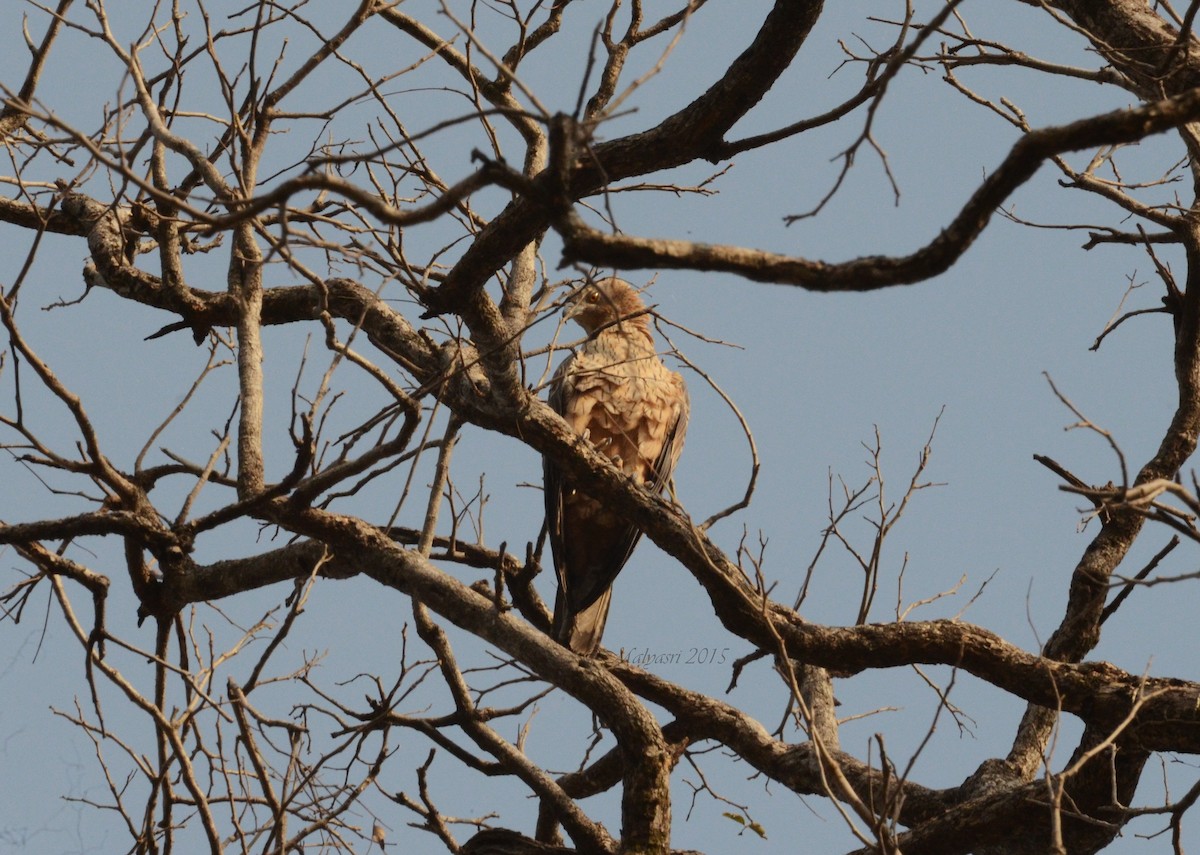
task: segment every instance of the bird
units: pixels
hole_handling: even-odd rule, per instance
[[[587,334],[586,340],[557,370],[551,382],[548,403],[569,425],[626,476],[655,494],[666,490],[682,450],[689,416],[689,396],[682,376],[666,367],[656,351],[645,304],[632,284],[613,277],[587,283],[568,303],[564,317],[578,323]],[[612,509],[577,489],[552,458],[543,457],[546,523],[558,585],[552,631],[553,638],[579,655],[592,656],[599,650],[611,600],[613,582],[630,557],[642,532]]]
[[[373,823],[372,838],[373,843],[377,843],[381,851],[386,851],[386,830],[382,823],[377,820]]]

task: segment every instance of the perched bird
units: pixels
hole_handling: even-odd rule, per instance
[[[378,844],[381,851],[386,851],[386,829],[377,819],[374,823],[372,831],[372,842]]]
[[[586,342],[559,367],[552,381],[549,402],[573,430],[585,438],[631,479],[657,493],[665,489],[681,452],[689,413],[689,398],[682,377],[665,366],[657,355],[644,302],[630,284],[615,277],[587,284],[569,305],[565,316],[576,321],[588,335]],[[577,490],[552,460],[544,458],[544,481],[547,525],[558,582],[553,631],[554,638],[578,654],[591,655],[599,648],[611,599],[611,586],[638,542],[641,532],[611,509]]]

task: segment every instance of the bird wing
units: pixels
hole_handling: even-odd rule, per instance
[[[653,492],[661,492],[668,486],[681,454],[690,415],[690,398],[683,378],[673,372],[672,379],[676,382],[670,408],[673,413],[662,448],[653,465],[653,481],[648,480],[647,485]]]
[[[642,414],[642,424],[634,427],[634,434],[644,434],[638,445],[638,456],[646,463],[640,477],[644,486],[653,493],[661,493],[667,488],[682,451],[690,410],[690,401],[685,384],[678,374],[665,372],[671,379],[671,393],[664,396],[658,406],[649,408]],[[614,568],[608,577],[604,587],[610,586],[631,556],[642,536],[642,530],[621,519],[621,528],[612,542]],[[654,456],[646,452],[646,446],[657,446],[661,436],[661,447]]]
[[[543,460],[547,526],[560,590],[569,615],[578,614],[600,598],[620,570],[636,542],[637,531],[603,508],[598,502],[575,489],[555,462],[548,457]],[[562,364],[555,375],[548,402],[567,422],[576,433],[591,439],[597,427],[592,411],[603,407],[604,391],[591,385],[585,390],[579,390],[577,382],[581,376],[591,376],[584,364],[587,360],[576,354]],[[631,543],[626,528],[630,528],[634,536]]]
[[[621,397],[616,377],[609,381],[604,367],[589,367],[588,354],[576,354],[561,365],[552,383],[548,402],[577,433],[588,437],[596,448],[621,464],[621,468],[656,493],[667,486],[681,451],[690,410],[684,380],[654,360],[655,393],[636,401]],[[607,612],[611,586],[641,538],[641,530],[590,497],[575,490],[552,459],[546,458],[543,462],[547,526],[559,585],[555,611],[555,637],[580,652],[590,652],[598,646]]]
[[[548,456],[543,456],[544,494],[547,530],[560,591],[566,587],[563,572],[564,535],[563,526],[564,496],[564,486],[561,468]],[[565,381],[573,356],[562,363],[552,379],[547,402],[560,416],[564,416],[566,406],[565,399]]]

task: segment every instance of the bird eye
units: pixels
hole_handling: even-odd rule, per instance
[[[599,293],[594,290],[590,290],[587,294],[586,300],[591,303],[596,303],[599,301],[600,297]]]

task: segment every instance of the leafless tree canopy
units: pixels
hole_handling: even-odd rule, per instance
[[[1181,551],[1200,548],[1200,500],[1185,467],[1200,436],[1200,76],[1196,8],[1139,0],[1025,0],[1077,54],[1036,56],[973,29],[971,2],[875,3],[858,39],[845,32],[838,81],[857,75],[856,92],[820,114],[776,112],[747,132],[743,120],[821,34],[822,2],[742,3],[756,30],[745,43],[712,49],[720,63],[671,86],[672,104],[638,101],[696,22],[730,4],[502,0],[330,3],[88,0],[6,2],[0,18],[29,48],[24,78],[2,80],[0,210],[5,258],[0,289],[0,498],[6,623],[52,622],[78,639],[78,704],[54,711],[92,740],[105,789],[87,799],[96,816],[117,817],[129,840],[112,851],[367,851],[404,832],[426,851],[664,853],[697,800],[743,827],[748,847],[764,832],[752,805],[721,802],[721,775],[737,774],[830,807],[860,853],[1094,852],[1108,847],[1135,817],[1156,813],[1162,848],[1179,850],[1200,783],[1155,802],[1134,798],[1162,755],[1200,755],[1200,682],[1129,672],[1090,657],[1106,620],[1157,571],[1122,565],[1140,535],[1169,526]],[[830,485],[829,517],[809,577],[834,550],[853,557],[864,573],[858,621],[842,627],[812,623],[762,564],[751,507],[757,455],[745,501],[702,521],[676,499],[634,485],[544,404],[544,383],[576,331],[554,333],[564,298],[588,278],[617,274],[644,284],[651,270],[713,271],[820,292],[865,291],[922,282],[953,268],[1022,184],[1053,181],[1125,225],[1093,228],[1089,238],[1157,269],[1162,297],[1117,312],[1170,314],[1179,401],[1155,451],[1142,461],[1119,454],[1103,486],[1043,458],[1070,501],[1092,508],[1086,546],[1072,569],[1062,622],[1039,651],[964,619],[925,621],[873,611],[883,539],[927,483],[927,446],[906,485],[883,502],[878,442],[866,485]],[[824,217],[857,163],[891,164],[873,123],[896,84],[956,88],[965,116],[1001,126],[1017,140],[922,246],[905,255],[870,254],[844,261],[782,254],[760,246],[693,242],[682,219],[640,235],[617,215],[619,193],[686,195],[701,203],[711,188],[679,179],[681,166],[718,174],[741,154],[786,170],[788,143],[837,122],[853,131],[825,197],[765,216]],[[642,529],[711,605],[688,619],[730,639],[733,693],[707,695],[611,652],[581,659],[549,638],[549,551],[535,526],[484,534],[485,506],[520,488],[456,482],[455,456],[475,444],[499,457],[522,445],[553,460],[578,486]],[[833,688],[887,669],[937,666],[943,719],[958,717],[953,685],[981,682],[1027,705],[998,756],[981,756],[967,780],[921,782],[906,758],[842,751]],[[390,671],[328,675],[307,650],[337,646],[337,632],[306,627],[309,598],[349,591],[390,602],[394,623],[372,628]],[[176,409],[125,412],[121,437],[95,417],[108,392],[61,380],[59,359],[120,349],[160,368]],[[1035,125],[1014,102],[977,92],[975,81],[1016,71],[1035,81],[1060,76],[1125,94],[1123,110]],[[500,778],[530,806],[524,813],[472,808],[448,780]],[[1153,137],[1170,156],[1149,179],[1117,167],[1122,146]],[[124,331],[96,324],[86,340],[56,340],[45,324],[92,314],[135,318]],[[60,254],[85,259],[79,283],[47,280],[42,263]],[[547,761],[558,712],[592,721]],[[773,722],[738,700],[749,681],[776,699]],[[1081,723],[1076,745],[1050,750],[1062,720]],[[866,513],[875,528],[864,542],[845,525]],[[49,83],[57,68],[71,68],[78,87]],[[785,837],[804,838],[800,808]],[[232,617],[247,602],[261,617]]]

